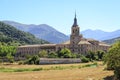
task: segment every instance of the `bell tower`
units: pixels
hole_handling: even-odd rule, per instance
[[[79,35],[79,27],[77,23],[76,12],[75,15],[74,22],[71,28],[70,42],[71,50],[73,52],[77,52],[78,44],[79,43],[81,38],[82,38],[82,35]]]

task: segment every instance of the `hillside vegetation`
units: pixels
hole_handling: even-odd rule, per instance
[[[105,40],[107,40],[115,38],[120,37],[120,30],[119,29],[115,31],[108,32],[100,30],[93,30],[89,29],[81,32],[85,38],[91,38],[102,41]],[[98,35],[99,35],[99,36],[98,37]]]
[[[110,40],[105,40],[102,42],[106,42],[108,44],[113,44],[117,41],[120,40],[120,37],[116,37],[118,38],[108,39]]]
[[[39,44],[50,43],[46,41],[41,39],[38,39],[33,35],[29,33],[22,31],[18,30],[12,26],[9,25],[2,22],[0,22],[0,42],[11,43],[11,42],[16,43],[20,44],[18,45],[25,44]]]
[[[12,21],[2,21],[5,23],[13,26],[18,29],[22,31],[28,32],[34,35],[38,38],[48,41],[52,43],[59,43],[69,40],[69,37],[63,33],[62,33],[59,31],[53,28],[53,27],[46,24],[34,25],[36,24],[24,24]]]

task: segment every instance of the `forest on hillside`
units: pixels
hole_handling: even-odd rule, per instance
[[[0,22],[0,42],[2,42],[13,45],[14,43],[14,45],[18,45],[33,44],[41,44],[48,43],[50,42],[40,39],[36,38],[35,36],[27,32],[22,31],[18,30],[12,26],[4,23],[2,22]]]

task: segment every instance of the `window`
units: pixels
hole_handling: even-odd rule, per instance
[[[74,29],[73,32],[74,34]]]
[[[74,45],[74,42],[73,43]]]
[[[73,51],[74,53],[74,48]]]
[[[73,38],[74,40],[74,37]]]

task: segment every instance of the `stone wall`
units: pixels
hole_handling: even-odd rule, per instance
[[[63,58],[65,59],[61,58],[63,59],[59,58],[40,58],[40,60],[39,64],[63,64],[76,63],[80,63],[81,61],[81,59],[77,58],[79,59],[75,59]]]

